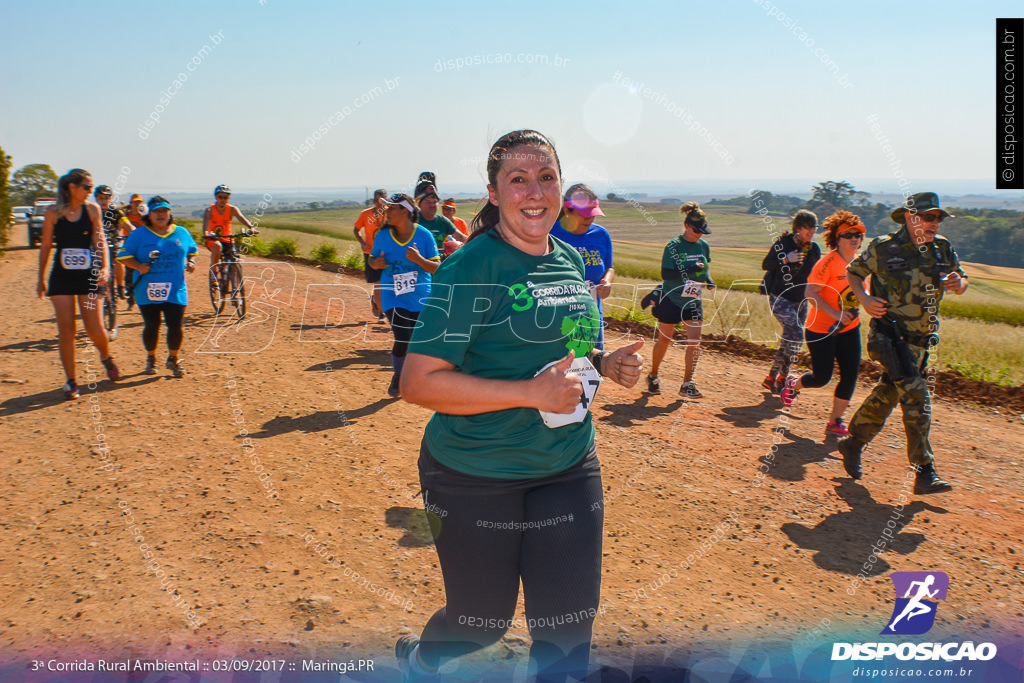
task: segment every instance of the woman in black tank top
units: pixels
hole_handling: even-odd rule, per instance
[[[37,290],[40,297],[49,296],[56,312],[60,356],[68,380],[63,389],[67,399],[79,398],[75,367],[76,301],[87,333],[98,351],[109,378],[116,381],[120,374],[109,352],[109,341],[101,320],[99,302],[104,290],[109,272],[108,255],[98,207],[86,201],[92,188],[91,175],[83,169],[73,169],[58,181],[58,203],[47,209],[44,220]],[[44,283],[44,275],[51,250],[55,253],[48,283]]]

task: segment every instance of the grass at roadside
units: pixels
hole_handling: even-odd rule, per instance
[[[1024,384],[1024,304],[1024,269],[1000,268],[975,264],[964,264],[972,285],[963,297],[947,296],[940,307],[942,341],[935,355],[940,367],[958,370],[970,377],[1014,385]],[[735,210],[710,209],[709,213],[714,232],[709,238],[712,248],[712,274],[718,286],[716,301],[707,303],[707,331],[719,334],[731,331],[749,340],[775,346],[778,326],[767,307],[767,300],[755,291],[762,274],[760,263],[771,239],[759,220]],[[640,300],[660,279],[660,262],[664,245],[679,229],[678,206],[656,204],[645,207],[659,224],[651,227],[637,208],[614,204],[604,207],[608,216],[601,220],[614,237],[617,280],[606,314],[627,320],[631,316],[653,323],[650,313],[636,311]],[[313,249],[333,245],[341,262],[362,265],[351,227],[358,213],[356,208],[268,215],[260,222],[261,239],[268,243],[279,238],[294,237],[299,255],[309,257]],[[472,218],[474,204],[463,203],[458,213],[468,221]],[[737,244],[747,240],[748,246],[720,246],[724,243]]]
[[[941,319],[939,332],[941,340],[933,358],[936,368],[957,370],[971,378],[1012,386],[1024,385],[1024,338],[1019,327],[1003,323],[988,323],[975,320]],[[780,326],[771,314],[767,297],[755,293],[720,287],[704,303],[705,319],[704,332],[719,335],[734,334],[750,341],[777,348]],[[654,282],[624,277],[618,279],[604,308],[606,316],[657,326],[651,311],[639,309],[639,301],[653,288]],[[866,349],[867,317],[862,316],[862,349]]]

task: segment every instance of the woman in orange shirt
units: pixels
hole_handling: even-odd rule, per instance
[[[847,283],[847,267],[856,255],[867,231],[857,215],[847,211],[837,211],[823,222],[826,244],[832,251],[815,264],[807,281],[806,296],[811,303],[805,328],[805,337],[812,361],[812,371],[797,378],[792,376],[787,380],[781,396],[784,406],[790,406],[803,387],[816,388],[825,386],[830,380],[837,360],[840,368],[840,379],[835,389],[832,412],[825,431],[826,435],[847,436],[848,432],[842,420],[855,389],[861,357],[860,321],[857,301]]]

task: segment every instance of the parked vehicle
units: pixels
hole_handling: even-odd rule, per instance
[[[40,246],[42,237],[42,230],[47,207],[56,203],[55,198],[38,198],[35,202],[30,216],[28,220],[28,242],[30,247],[33,248]]]
[[[12,214],[14,223],[27,223],[29,216],[32,212],[33,208],[32,206],[16,206],[12,208]]]

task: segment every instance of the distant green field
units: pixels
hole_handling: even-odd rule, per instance
[[[1024,320],[1024,270],[965,263],[972,285],[963,297],[949,296],[941,304],[943,342],[935,353],[939,367],[958,369],[970,377],[1012,385],[1024,384],[1024,336],[1019,332]],[[711,274],[720,288],[706,308],[707,331],[720,334],[731,331],[753,341],[775,346],[778,325],[767,308],[766,299],[753,291],[762,274],[760,263],[772,240],[763,220],[732,207],[709,207],[708,213],[712,234],[707,238],[712,248]],[[602,204],[607,216],[600,221],[613,236],[617,276],[606,315],[654,322],[648,312],[638,310],[637,303],[660,278],[660,261],[665,243],[680,232],[681,218],[676,205],[653,204],[642,207],[657,224],[652,226],[638,208],[619,203]],[[351,227],[360,209],[352,208],[264,215],[260,221],[261,239],[268,242],[280,237],[294,238],[301,255],[306,256],[323,243],[334,246],[342,260],[357,261],[359,252]],[[477,210],[474,202],[461,203],[458,214],[469,222]],[[784,217],[772,217],[777,230],[786,231],[788,223]]]
[[[683,221],[677,205],[655,204],[641,205],[643,209],[619,202],[606,202],[601,206],[607,215],[600,221],[609,231],[615,242],[616,271],[621,276],[655,281],[660,279],[660,261],[665,243],[679,233]],[[712,234],[707,238],[712,248],[712,274],[719,287],[727,288],[736,280],[752,281],[761,279],[760,261],[773,240],[763,217],[744,213],[742,208],[710,206],[707,211]],[[941,303],[940,312],[943,316],[1024,325],[1024,269],[999,268],[966,263],[965,267],[972,282],[969,292],[961,297],[949,296]],[[295,238],[301,254],[306,255],[326,238],[353,243],[352,225],[361,208],[350,208],[263,215],[259,229],[266,231],[265,242],[285,235]],[[469,222],[476,213],[478,203],[462,202],[458,214]],[[774,232],[788,230],[786,217],[772,216]],[[349,251],[349,244],[336,244],[339,254]],[[739,287],[752,292],[754,285],[746,284]],[[647,216],[657,223],[651,226]]]
[[[678,205],[656,204],[642,204],[638,207],[621,203],[606,203],[601,206],[607,215],[599,223],[608,229],[613,239],[646,242],[662,245],[679,233],[682,223]],[[714,247],[743,247],[765,249],[771,244],[771,237],[761,216],[747,214],[735,207],[706,207],[713,234],[710,239]],[[351,227],[360,210],[357,206],[339,209],[272,214],[265,214],[259,222],[262,227],[326,235],[342,239],[352,239]],[[478,204],[464,201],[459,207],[458,215],[469,222],[478,210]],[[771,216],[775,232],[788,230],[788,220],[784,217]],[[648,222],[648,216],[655,224]]]

